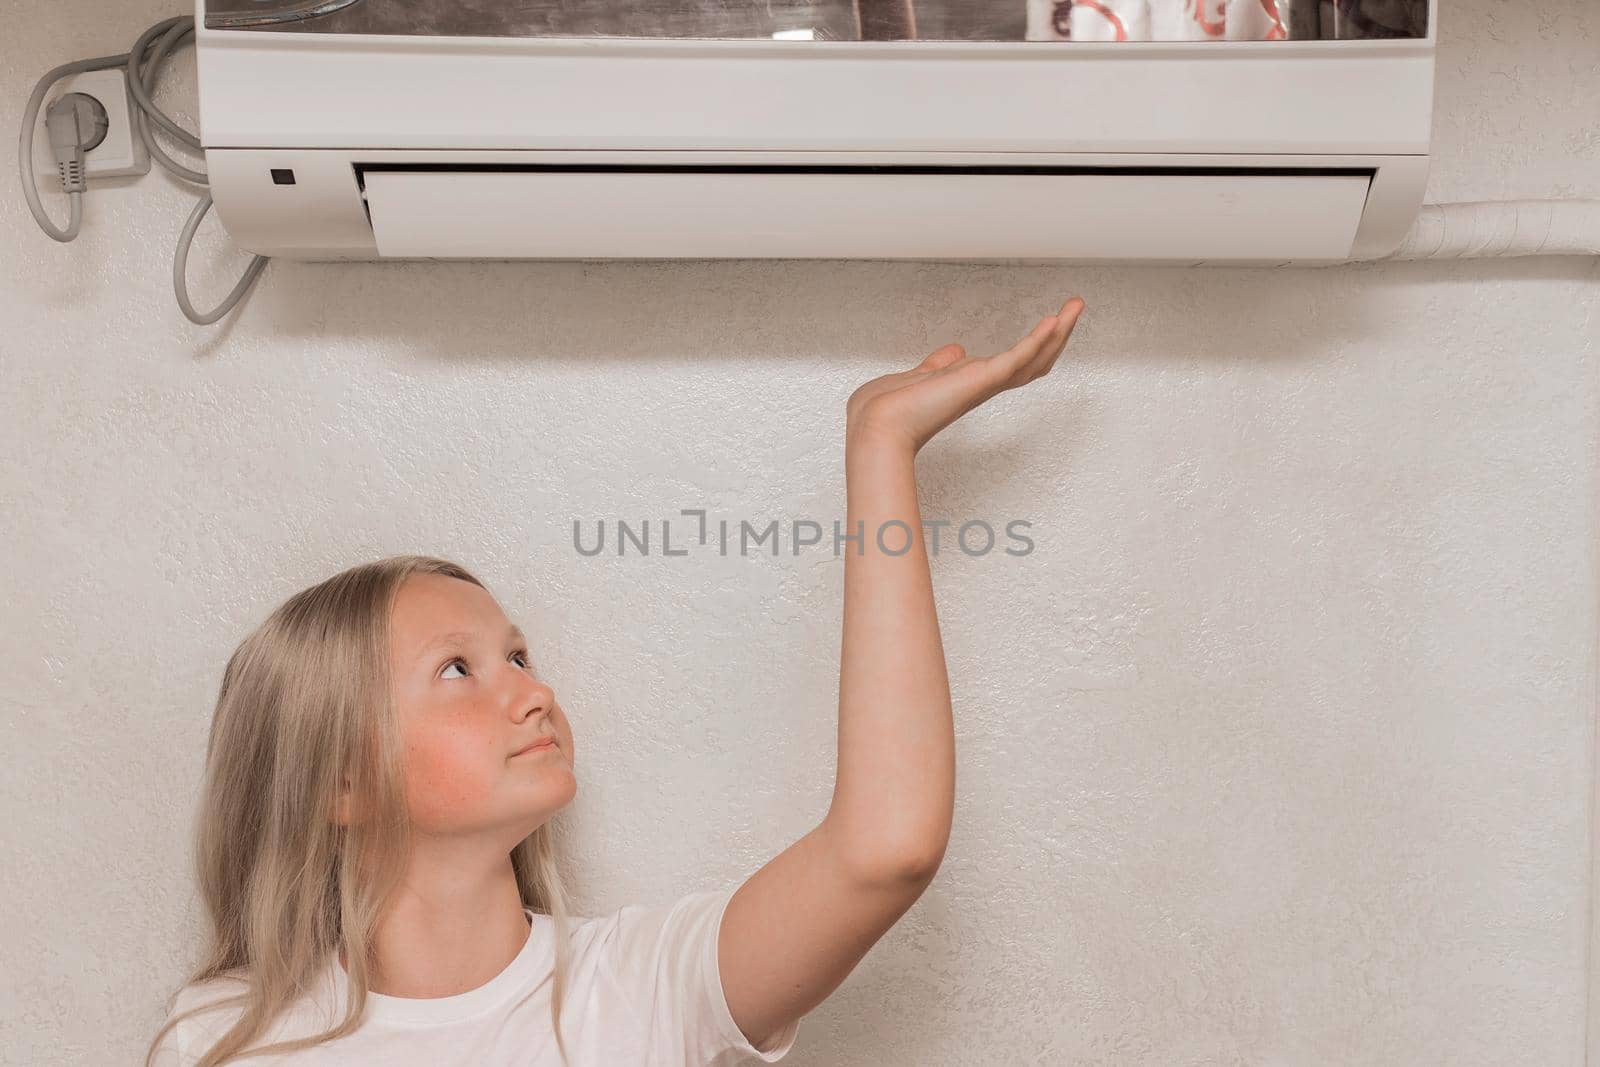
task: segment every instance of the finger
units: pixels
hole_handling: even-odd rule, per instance
[[[998,391],[1013,387],[1021,381],[1027,369],[1043,351],[1047,350],[1060,331],[1061,322],[1057,316],[1051,315],[1041,320],[1028,336],[1006,351],[987,359],[987,370]]]
[[[1049,342],[1059,323],[1058,317],[1051,315],[1041,320],[1028,335],[1005,352],[990,358],[996,362],[997,369],[1002,368],[1009,373],[1032,358]]]
[[[934,371],[941,370],[960,359],[966,355],[964,348],[959,344],[952,343],[941,347],[928,355],[919,365],[916,369],[920,371]]]
[[[1005,352],[971,362],[972,371],[983,384],[979,394],[981,403],[999,393],[1016,387],[1036,376],[1031,369],[1055,357],[1064,345],[1084,303],[1074,296],[1063,305],[1063,313],[1042,319],[1027,336]],[[957,368],[953,373],[960,373],[965,368]]]
[[[1066,303],[1058,317],[1058,325],[1053,342],[1045,347],[1041,354],[1029,363],[1027,371],[1039,377],[1050,372],[1073,332],[1077,321],[1086,305],[1080,298],[1074,297]]]
[[[1015,387],[1022,383],[1021,373],[1026,366],[1050,340],[1058,324],[1055,316],[1048,316],[1039,322],[1027,336],[1006,351],[971,361],[950,371],[952,375],[971,376],[977,391],[977,403],[983,403],[999,393]]]
[[[1063,350],[1085,305],[1079,298],[1073,297],[1066,302],[1057,317],[1057,325],[1047,343],[1017,371],[1018,383],[1029,381],[1048,373]]]

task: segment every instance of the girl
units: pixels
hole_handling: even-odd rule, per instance
[[[1004,354],[974,359],[955,343],[936,350],[915,368],[868,381],[847,400],[845,443],[847,515],[836,787],[824,820],[738,886],[697,891],[663,906],[626,905],[600,918],[570,918],[552,856],[549,820],[575,796],[575,743],[569,720],[495,600],[468,570],[442,560],[404,555],[352,568],[291,597],[236,649],[226,666],[210,731],[197,831],[198,881],[211,928],[202,966],[177,993],[145,1059],[146,1067],[208,1067],[249,1057],[249,1064],[519,1067],[729,1064],[783,1059],[795,1041],[800,1018],[824,1000],[930,884],[944,852],[953,813],[954,745],[950,698],[916,493],[914,457],[932,435],[987,399],[1049,372],[1085,304],[1075,297]]]

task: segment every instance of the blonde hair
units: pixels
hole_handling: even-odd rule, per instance
[[[400,555],[353,567],[290,597],[238,646],[226,665],[210,729],[194,842],[198,884],[210,926],[202,963],[185,984],[229,977],[244,982],[242,991],[172,1016],[154,1037],[144,1065],[149,1067],[164,1035],[181,1020],[212,1007],[242,1007],[239,1018],[193,1066],[215,1067],[245,1053],[290,1052],[344,1036],[358,1028],[367,999],[377,923],[405,868],[411,833],[402,778],[402,754],[389,688],[389,619],[397,591],[411,574],[442,575],[484,585],[463,567],[431,556]],[[554,920],[556,952],[551,1015],[560,1056],[568,1060],[559,1020],[567,981],[569,921],[547,821],[516,845],[510,855],[522,903]],[[325,1032],[256,1049],[249,1048],[344,947],[350,994],[344,1017]],[[353,806],[363,814],[344,825],[332,816],[346,778]],[[171,1012],[181,989],[167,1001]]]

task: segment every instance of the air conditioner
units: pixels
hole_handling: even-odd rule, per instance
[[[1060,0],[944,0],[772,0],[748,5],[535,0],[503,5],[347,0],[199,0],[196,25],[201,133],[216,211],[235,242],[262,255],[302,259],[443,258],[839,258],[1316,265],[1384,256],[1400,243],[1421,207],[1428,165],[1437,0],[1387,0],[1414,13],[1409,35],[1364,36],[1351,16],[1332,40],[1037,40],[1040,7],[1061,13]],[[1369,0],[1096,0],[1096,10],[1121,4],[1254,5],[1335,21]],[[1028,39],[955,39],[963,12],[1012,36],[1025,15]]]

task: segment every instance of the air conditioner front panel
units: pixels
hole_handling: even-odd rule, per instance
[[[1368,175],[1200,175],[879,173],[724,173],[674,169],[615,172],[400,170],[369,170],[363,175],[366,204],[379,257],[594,258],[1031,258],[1082,260],[1265,261],[1349,258],[1371,182]]]
[[[196,30],[202,141],[208,149],[596,150],[1323,154],[1425,154],[1429,143],[1434,62],[1431,41],[1112,43],[856,43],[460,38],[209,30]]]

